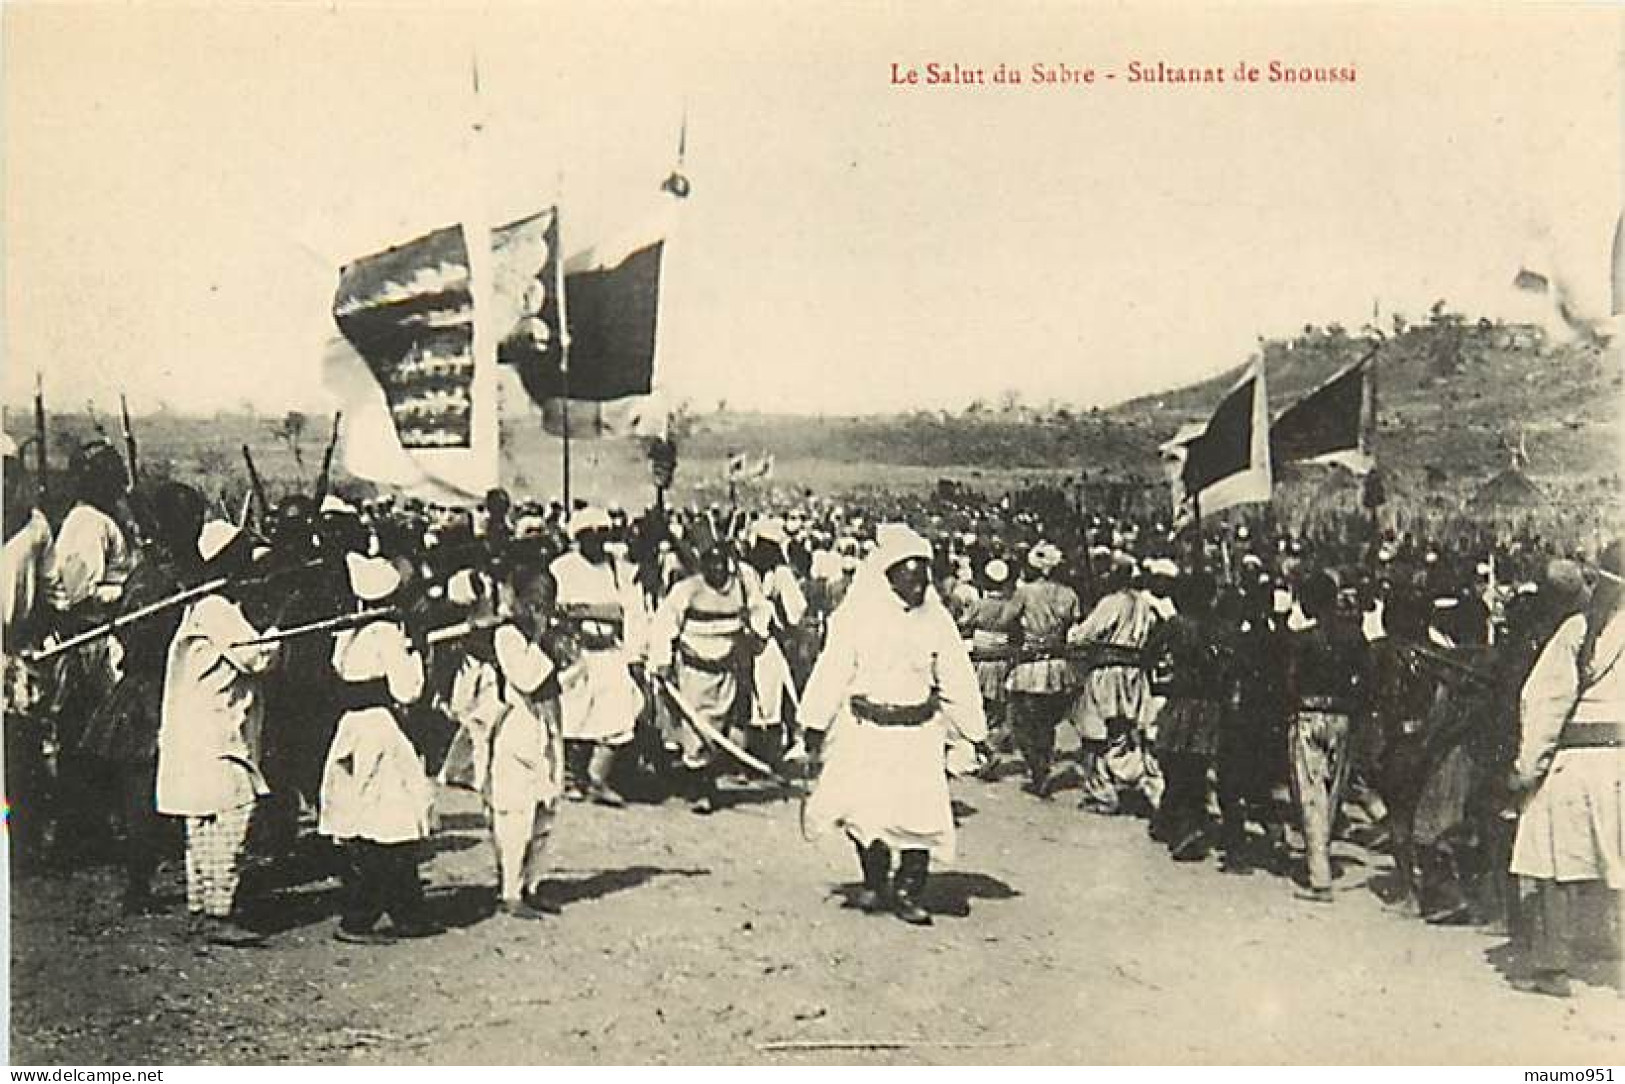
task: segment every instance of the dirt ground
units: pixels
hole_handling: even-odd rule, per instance
[[[165,867],[166,914],[122,919],[111,869],[13,883],[11,1053],[16,1064],[231,1063],[1494,1063],[1575,1067],[1625,1061],[1625,1004],[1617,990],[1617,963],[1595,962],[1569,1002],[1514,992],[1505,975],[1517,965],[1504,937],[1476,927],[1434,927],[1384,911],[1368,882],[1387,862],[1344,843],[1336,905],[1303,903],[1277,875],[1227,876],[1213,864],[1174,865],[1146,836],[1142,820],[1084,815],[1066,792],[1040,803],[1009,781],[954,783],[962,828],[959,862],[933,874],[926,901],[937,923],[924,929],[842,908],[857,868],[844,840],[801,841],[797,803],[764,788],[734,787],[730,807],[707,819],[678,804],[564,808],[555,854],[564,915],[541,923],[488,917],[493,864],[472,796],[449,792],[434,856],[424,867],[433,905],[452,930],[432,939],[363,948],[334,942],[336,882],[261,886],[253,914],[274,935],[266,948],[195,951],[181,939],[180,870]],[[760,1046],[781,1041],[910,1040],[906,1049],[774,1052]]]

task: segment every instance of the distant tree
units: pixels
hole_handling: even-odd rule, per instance
[[[308,417],[302,411],[289,411],[272,429],[273,436],[287,445],[303,480],[305,472],[302,450],[302,441],[308,428]]]
[[[999,394],[998,401],[998,408],[1000,413],[1005,414],[1015,413],[1022,405],[1022,397],[1020,391],[1016,389],[1006,389]]]

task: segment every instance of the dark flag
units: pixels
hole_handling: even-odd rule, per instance
[[[1257,359],[1226,395],[1205,425],[1187,427],[1162,447],[1163,458],[1168,465],[1176,510],[1189,502],[1207,514],[1245,503],[1269,501],[1273,489],[1269,457],[1267,393],[1262,359]]]
[[[663,435],[665,426],[659,405],[651,397],[660,345],[660,311],[662,279],[669,237],[677,210],[691,189],[679,171],[662,184],[657,206],[627,232],[572,256],[563,266],[563,323],[567,331],[567,350],[561,364],[521,370],[527,392],[543,409],[545,429],[555,435],[564,435],[566,412],[570,437],[606,436],[630,432],[646,435]]]
[[[1339,463],[1362,475],[1372,466],[1366,443],[1367,422],[1368,378],[1374,353],[1344,368],[1282,413],[1270,427],[1271,462],[1277,467],[1287,463],[1307,461]]]

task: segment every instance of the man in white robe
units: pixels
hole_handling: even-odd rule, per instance
[[[571,517],[569,531],[576,547],[555,559],[549,569],[557,585],[559,614],[572,626],[581,651],[560,676],[564,739],[593,745],[587,772],[587,794],[602,805],[621,806],[625,801],[608,784],[618,751],[631,742],[645,701],[629,666],[641,653],[647,619],[635,569],[615,559],[606,549],[613,523],[603,509],[584,508]]]
[[[352,694],[328,751],[321,782],[319,832],[333,839],[343,851],[345,898],[336,940],[362,944],[389,943],[395,936],[416,937],[441,932],[443,928],[427,918],[418,870],[418,845],[430,835],[433,791],[417,752],[394,713],[422,696],[425,678],[423,661],[399,619],[380,619],[338,634],[333,647],[333,666],[339,678],[351,688],[376,681],[385,687],[371,704]],[[401,586],[401,577],[388,560],[350,553],[345,557],[351,589],[359,605],[374,608],[384,606]],[[390,934],[375,932],[376,923],[387,913],[392,923]]]
[[[1528,946],[1530,975],[1518,983],[1525,989],[1558,997],[1568,997],[1571,959],[1568,941],[1580,888],[1599,882],[1614,894],[1616,908],[1625,883],[1625,672],[1625,613],[1621,609],[1621,547],[1617,542],[1605,551],[1588,611],[1566,619],[1542,651],[1524,685],[1520,699],[1520,739],[1512,776],[1514,789],[1525,794],[1509,871],[1532,881],[1537,890]]]
[[[564,785],[564,738],[557,668],[541,641],[554,604],[554,585],[544,569],[520,564],[509,573],[514,615],[494,630],[490,652],[470,651],[454,679],[449,708],[471,738],[474,747],[475,783],[485,802],[496,857],[499,911],[510,918],[537,919],[560,912],[560,903],[543,893],[547,845],[551,838]]]
[[[262,635],[237,601],[221,593],[200,598],[189,606],[169,650],[163,688],[155,796],[158,813],[185,818],[188,932],[222,945],[258,944],[264,938],[242,927],[234,917],[241,862],[255,803],[270,791],[259,768],[263,715],[263,676],[277,656],[277,645],[252,645]],[[204,551],[206,561],[217,554]]]
[[[947,782],[946,751],[951,742],[981,743],[986,737],[985,715],[975,671],[951,615],[930,587],[930,544],[905,525],[884,525],[844,604],[832,617],[829,638],[810,679],[801,707],[810,745],[818,747],[824,766],[804,811],[804,830],[812,837],[833,826],[843,828],[858,850],[865,885],[854,904],[869,913],[882,910],[890,886],[897,916],[914,925],[932,922],[921,901],[931,857],[950,862],[955,854],[956,834]],[[892,851],[900,852],[893,880]]]

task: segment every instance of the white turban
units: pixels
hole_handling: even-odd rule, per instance
[[[568,528],[569,535],[573,539],[590,530],[611,530],[613,525],[608,512],[596,506],[588,506],[577,511],[570,517]]]
[[[383,558],[369,557],[349,552],[346,556],[346,565],[352,593],[363,602],[375,602],[387,598],[399,588],[401,581],[400,574],[391,562]]]
[[[240,532],[236,525],[226,520],[211,520],[202,527],[198,542],[198,551],[203,560],[208,561],[214,558],[236,539]]]

